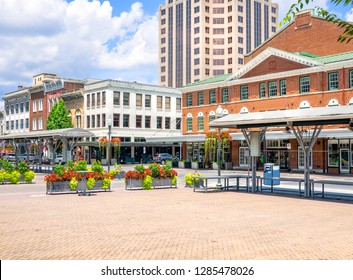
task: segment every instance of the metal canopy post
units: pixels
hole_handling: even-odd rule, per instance
[[[257,187],[256,172],[256,156],[251,155],[251,160],[252,178],[252,192],[256,192],[255,191]],[[249,148],[251,147],[251,137],[254,137],[248,129],[243,128],[241,130],[247,143]],[[259,146],[265,137],[265,133],[267,128],[262,128],[260,132],[259,139],[260,137]],[[256,134],[257,136],[259,135],[257,134]]]
[[[312,153],[312,149],[322,129],[323,125],[315,125],[314,129],[313,130],[312,135],[310,135],[309,130],[305,130],[303,126],[298,126],[290,125],[303,151],[304,155],[304,185],[305,191],[304,196],[308,198],[309,197],[314,194],[311,194],[310,179],[310,156]],[[305,141],[303,137],[305,133],[308,141]]]

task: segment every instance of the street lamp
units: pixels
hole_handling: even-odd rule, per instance
[[[110,148],[111,142],[111,134],[112,124],[112,120],[111,116],[109,116],[107,121],[108,127],[108,149],[107,153],[108,169],[108,173],[110,170],[110,165],[111,161],[110,157],[111,157],[110,153],[111,147]]]
[[[218,173],[218,177],[219,177],[217,181],[216,187],[217,187],[221,188],[222,186],[220,177],[221,175],[221,140],[220,138],[221,134],[221,130],[222,129],[218,128],[218,135],[217,152],[217,157]],[[216,113],[217,118],[221,118],[223,115],[223,109],[221,105],[219,105],[216,110],[215,115]]]

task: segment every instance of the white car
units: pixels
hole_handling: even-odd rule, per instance
[[[60,164],[64,162],[63,160],[63,156],[61,155],[56,155],[54,163],[56,164]]]

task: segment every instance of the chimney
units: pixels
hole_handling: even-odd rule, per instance
[[[311,25],[312,15],[312,11],[310,10],[306,10],[308,11],[303,11],[303,12],[296,15],[295,22],[295,29],[309,28]]]

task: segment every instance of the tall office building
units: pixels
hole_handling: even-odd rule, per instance
[[[244,64],[244,55],[258,46],[276,32],[278,19],[278,5],[270,0],[166,0],[165,6],[159,6],[159,23],[160,27],[159,42],[159,74],[160,84],[166,86],[180,87],[193,82],[213,76],[234,72]]]

